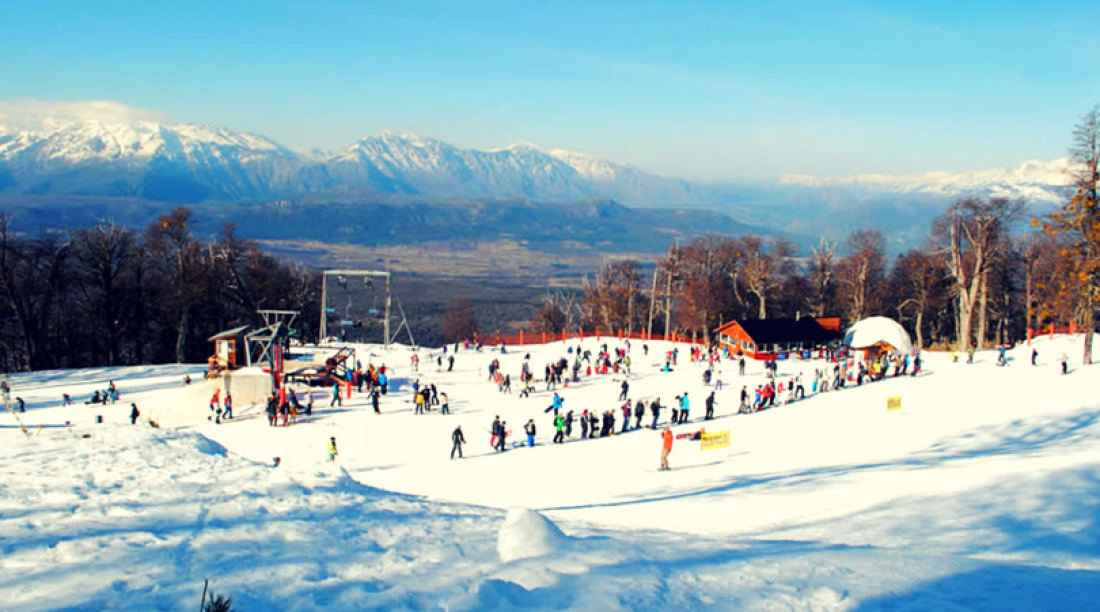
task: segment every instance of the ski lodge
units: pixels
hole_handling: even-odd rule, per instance
[[[814,353],[839,346],[842,340],[839,318],[824,318],[803,317],[795,319],[754,319],[729,322],[715,330],[720,346],[727,348],[731,355],[741,354],[754,359],[786,359],[792,352],[805,359],[810,358]]]

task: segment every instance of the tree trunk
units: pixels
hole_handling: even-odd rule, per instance
[[[1082,361],[1083,365],[1090,365],[1092,361],[1091,357],[1094,332],[1094,289],[1090,285],[1086,292],[1086,305],[1083,319],[1083,325],[1085,333],[1084,350]]]
[[[176,350],[177,362],[181,364],[186,363],[186,346],[188,338],[190,312],[188,307],[184,305],[181,314],[180,320],[177,329],[178,332]]]
[[[923,309],[918,309],[916,315],[916,329],[917,341],[918,349],[923,349],[923,334],[922,330],[924,313],[923,314]]]
[[[988,331],[988,270],[981,274],[981,287],[979,293],[978,318],[977,345],[980,349],[984,345],[987,339]]]
[[[974,305],[965,291],[959,294],[959,308],[958,349],[964,353],[969,351],[971,347],[972,333],[972,314]]]

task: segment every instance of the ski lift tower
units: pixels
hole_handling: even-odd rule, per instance
[[[320,313],[320,326],[318,346],[323,342],[327,334],[327,317],[328,313],[327,298],[327,286],[330,275],[336,277],[342,286],[347,286],[347,277],[364,277],[364,283],[370,285],[372,277],[380,277],[385,278],[385,303],[384,326],[384,349],[388,351],[390,343],[390,309],[391,305],[390,286],[391,275],[389,271],[366,270],[324,270],[323,274],[321,312]]]

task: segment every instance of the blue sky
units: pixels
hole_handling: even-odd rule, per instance
[[[4,0],[0,30],[0,99],[58,101],[105,99],[164,112],[173,119],[259,132],[290,146],[337,148],[382,129],[416,132],[468,147],[487,148],[522,141],[592,153],[666,175],[710,179],[770,177],[785,173],[839,174],[977,169],[1064,156],[1075,117],[1100,100],[1100,2],[759,2],[452,2],[444,0],[239,2],[81,2]]]

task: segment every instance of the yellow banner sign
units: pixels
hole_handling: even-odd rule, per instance
[[[701,446],[702,450],[728,447],[730,444],[730,438],[729,431],[721,431],[723,432],[706,433],[701,436]]]
[[[900,410],[902,406],[901,397],[897,396],[888,398],[887,407],[888,411]]]

